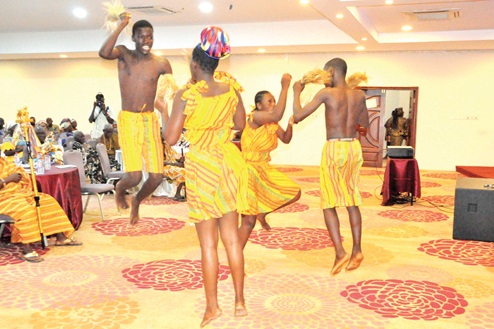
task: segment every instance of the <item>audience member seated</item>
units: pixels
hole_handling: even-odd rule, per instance
[[[51,132],[56,136],[60,134],[60,127],[58,125],[54,124],[52,118],[48,117],[46,120],[47,124],[47,130]]]
[[[13,225],[11,239],[12,243],[21,243],[23,251],[22,259],[31,262],[39,262],[43,260],[33,249],[31,244],[41,240],[38,222],[38,217],[31,180],[24,169],[6,161],[6,160],[0,157],[0,213],[11,217],[15,220],[15,224]],[[41,225],[44,236],[56,235],[55,246],[72,246],[81,245],[82,243],[74,240],[70,237],[74,234],[74,229],[62,208],[54,198],[47,194],[39,193],[40,199],[39,205]]]
[[[33,156],[40,154],[44,157],[49,154],[51,163],[59,163],[59,164],[63,163],[63,147],[57,144],[54,139],[53,134],[48,132],[47,129],[42,126],[36,126],[35,131],[37,137],[39,142],[39,144],[33,147],[34,153],[33,151]]]
[[[36,126],[42,126],[47,132],[48,135],[48,127],[47,127],[48,125],[46,121],[44,120],[40,120],[36,123],[35,127],[36,129]]]
[[[5,136],[1,145],[1,150],[4,154],[7,161],[14,162],[15,154],[19,155],[19,159],[22,159],[22,154],[24,147],[26,144],[24,137],[24,135],[20,130],[19,125],[14,123],[8,127],[6,136]]]
[[[65,133],[68,136],[73,136],[73,128],[70,122],[71,121],[63,121],[60,126],[60,129],[61,133]],[[70,119],[65,119],[68,120]]]
[[[59,141],[62,146],[65,147],[67,146],[67,137],[73,136],[73,129],[71,124],[70,123],[69,119],[63,119],[60,126],[60,132]]]
[[[182,189],[185,188],[185,175],[184,160],[184,156],[181,155],[174,149],[166,143],[164,143],[164,153],[165,161],[164,172],[164,176],[170,184],[175,183],[177,188],[174,199],[180,201],[185,201],[185,197],[182,194]]]
[[[96,150],[87,143],[86,144],[84,133],[80,131],[76,131],[74,134],[74,142],[72,146],[72,149],[79,151],[82,153],[85,171],[85,175],[89,178],[91,183],[105,183],[100,161]]]
[[[110,166],[112,170],[116,171],[120,171],[120,165],[115,158],[115,151],[120,149],[118,138],[118,134],[116,133],[112,124],[106,124],[103,129],[103,133],[97,142],[104,144],[107,150],[108,155],[110,162]]]

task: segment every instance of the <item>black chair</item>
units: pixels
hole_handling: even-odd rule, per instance
[[[1,214],[0,215],[0,240],[1,240],[3,233],[4,230],[6,225],[12,224],[15,222],[13,218],[7,215]]]

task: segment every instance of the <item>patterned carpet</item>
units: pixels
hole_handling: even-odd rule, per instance
[[[384,169],[362,169],[360,183],[364,204],[361,208],[363,219],[363,250],[365,258],[360,268],[352,272],[343,272],[332,278],[329,274],[334,258],[334,251],[319,208],[318,168],[314,167],[281,166],[283,171],[301,185],[303,193],[299,202],[266,217],[273,229],[267,232],[256,227],[245,250],[246,274],[245,291],[249,316],[242,318],[233,318],[233,290],[225,251],[220,249],[219,296],[224,315],[211,323],[207,328],[285,328],[494,328],[494,243],[452,240],[455,179],[462,175],[455,172],[421,171],[422,197],[414,205],[400,204],[389,207],[381,206],[380,191]],[[91,199],[81,227],[75,237],[84,242],[83,246],[37,248],[46,261],[36,264],[19,261],[19,247],[0,249],[1,296],[0,301],[0,328],[199,328],[205,306],[200,264],[200,251],[194,227],[187,222],[187,205],[162,197],[154,197],[146,201],[141,208],[142,218],[138,226],[129,226],[127,218],[118,215],[111,195],[104,198],[106,222],[101,221],[96,199]],[[346,209],[339,209],[344,246],[351,252],[351,237]]]

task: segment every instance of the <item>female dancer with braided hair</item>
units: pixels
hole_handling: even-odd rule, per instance
[[[293,203],[299,199],[301,194],[300,187],[284,174],[269,164],[270,159],[270,152],[278,147],[278,139],[287,144],[291,141],[293,129],[293,123],[291,119],[285,131],[278,123],[283,116],[285,109],[288,89],[292,78],[290,74],[283,74],[281,81],[282,88],[277,103],[275,98],[269,91],[259,91],[255,97],[255,109],[248,115],[246,125],[242,133],[241,142],[242,154],[249,167],[249,192],[253,193],[253,198],[249,197],[249,210],[242,214],[242,223],[239,229],[239,237],[244,248],[255,225],[257,219],[265,230],[271,230],[265,218],[268,213]],[[250,170],[250,165],[256,170]]]
[[[220,316],[222,312],[217,299],[218,270],[219,266],[217,247],[219,236],[225,247],[232,275],[235,292],[235,301],[234,316],[247,316],[243,292],[244,286],[244,264],[243,251],[238,236],[238,214],[242,209],[242,186],[246,186],[247,170],[239,150],[231,141],[232,129],[243,129],[245,125],[245,110],[240,93],[243,89],[231,76],[225,73],[215,72],[219,59],[227,57],[230,49],[227,36],[219,27],[208,27],[201,32],[201,43],[194,48],[190,65],[192,80],[196,83],[185,89],[179,90],[174,99],[172,111],[165,128],[165,141],[172,146],[180,137],[182,128],[186,128],[186,139],[191,143],[185,159],[187,195],[189,209],[189,218],[195,224],[201,248],[201,260],[206,299],[206,307],[202,322],[201,328]]]

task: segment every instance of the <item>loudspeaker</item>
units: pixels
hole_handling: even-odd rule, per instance
[[[453,235],[453,239],[494,242],[494,179],[484,178],[465,178],[461,177],[457,179],[455,194],[454,214]]]
[[[414,151],[413,147],[409,146],[388,146],[387,155],[391,158],[410,158],[408,159],[414,158]]]

